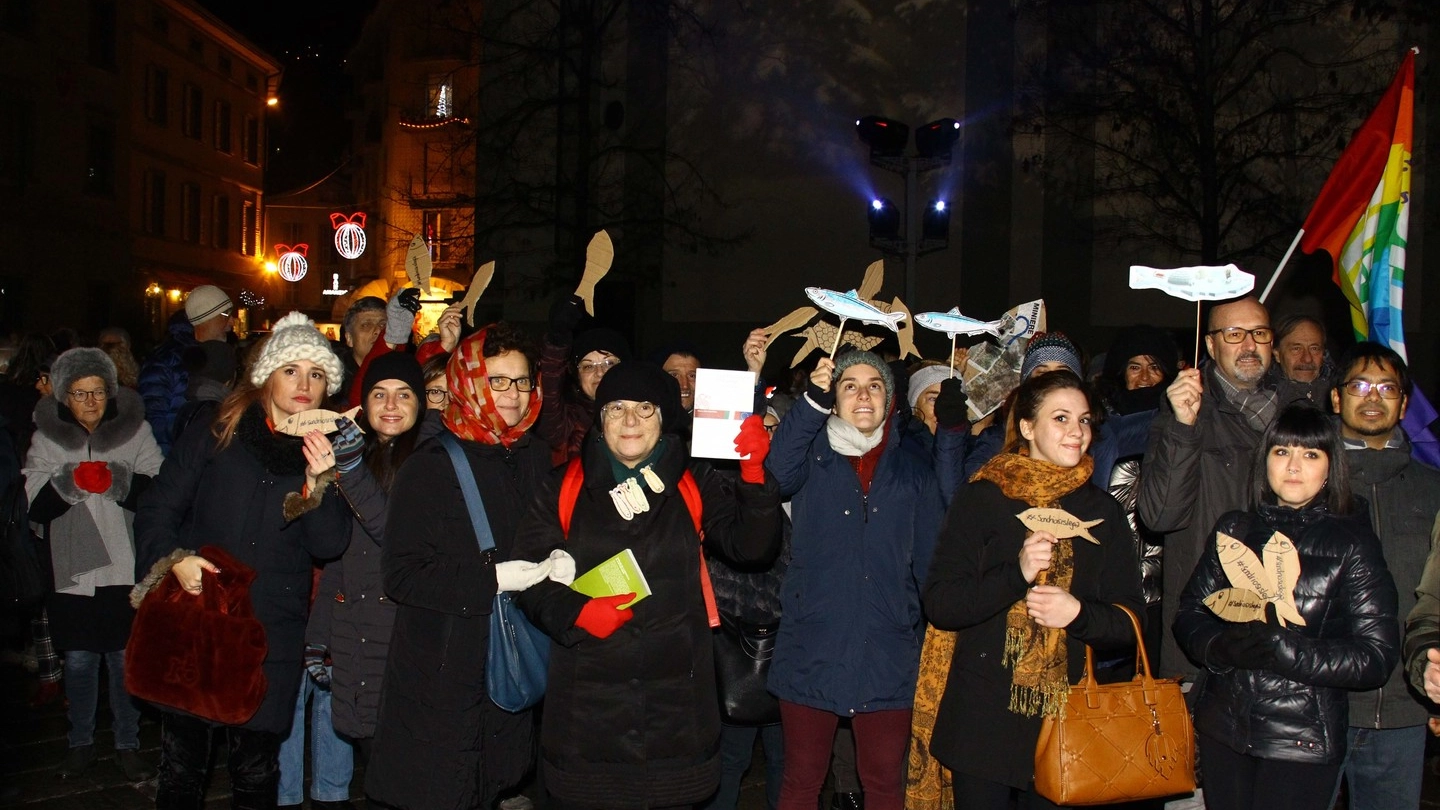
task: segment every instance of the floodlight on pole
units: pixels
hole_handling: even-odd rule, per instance
[[[909,126],[903,123],[879,116],[871,115],[856,120],[856,128],[859,138],[870,146],[872,157],[897,157],[903,154],[909,139]]]
[[[961,126],[955,118],[942,118],[919,127],[914,135],[917,155],[922,158],[936,158],[947,162],[951,159],[953,148],[960,138]]]

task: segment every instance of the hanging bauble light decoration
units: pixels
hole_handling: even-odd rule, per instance
[[[298,244],[293,247],[281,244],[276,244],[275,249],[278,255],[278,271],[282,278],[291,282],[297,282],[305,276],[308,270],[308,262],[306,258],[308,251],[308,244]]]
[[[341,213],[332,213],[330,219],[335,230],[334,243],[338,254],[345,259],[352,260],[359,258],[364,252],[366,245],[366,238],[364,230],[366,214],[361,211],[349,216]]]

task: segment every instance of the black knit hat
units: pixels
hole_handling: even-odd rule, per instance
[[[1123,383],[1126,368],[1130,359],[1137,356],[1151,356],[1161,368],[1164,378],[1158,387],[1166,388],[1178,373],[1178,351],[1174,342],[1166,332],[1154,326],[1139,324],[1125,328],[1119,332],[1107,351],[1103,373],[1104,377]]]
[[[375,357],[369,364],[362,380],[361,401],[363,403],[374,386],[383,381],[393,379],[403,382],[409,386],[418,398],[423,400],[425,386],[422,371],[414,356],[405,352],[395,351]]]
[[[630,351],[628,343],[620,332],[610,328],[598,327],[579,333],[572,342],[572,357],[577,361],[594,351],[606,352],[624,361],[630,359]]]
[[[676,380],[657,365],[646,361],[631,361],[618,364],[604,375],[597,389],[595,400],[596,405],[595,418],[597,426],[603,424],[603,416],[599,411],[604,405],[619,400],[628,400],[638,402],[650,402],[659,408],[662,419],[662,432],[673,432],[679,424],[682,415],[679,386]]]

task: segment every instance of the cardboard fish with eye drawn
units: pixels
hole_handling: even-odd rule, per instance
[[[1033,507],[1015,516],[1032,532],[1048,531],[1058,539],[1081,537],[1098,546],[1101,542],[1087,531],[1103,522],[1103,518],[1087,521],[1083,521],[1063,509]]]
[[[408,245],[405,257],[405,268],[407,276],[413,285],[420,288],[427,296],[431,293],[430,283],[433,267],[429,246],[422,234],[416,233]]]
[[[1254,286],[1254,276],[1241,270],[1233,263],[1222,266],[1197,266],[1163,269],[1141,266],[1131,266],[1129,285],[1131,289],[1158,289],[1170,296],[1194,302],[1205,300],[1221,300],[1238,297],[1252,291]]]
[[[359,421],[355,419],[362,409],[357,406],[343,413],[325,409],[312,409],[290,415],[275,426],[275,431],[300,438],[314,429],[327,434],[337,431],[336,420],[341,417],[349,418],[359,426]]]
[[[1274,533],[1263,548],[1264,562],[1243,541],[1217,531],[1216,545],[1220,563],[1232,588],[1252,592],[1265,603],[1275,603],[1277,617],[1283,627],[1290,623],[1301,627],[1306,624],[1295,605],[1293,591],[1299,575],[1299,557],[1292,541],[1280,532]],[[1221,602],[1218,592],[1205,598],[1209,606],[1212,599]],[[1264,618],[1262,604],[1257,618]],[[1233,621],[1245,621],[1257,619],[1229,619]],[[1231,614],[1241,613],[1237,607]]]
[[[608,232],[602,229],[595,234],[587,247],[585,265],[581,280],[575,291],[575,295],[581,298],[588,315],[594,316],[594,297],[596,284],[610,271],[614,257],[614,247]]]

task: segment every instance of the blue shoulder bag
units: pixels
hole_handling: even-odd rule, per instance
[[[486,677],[487,693],[492,702],[506,711],[517,712],[530,708],[543,698],[546,686],[551,639],[545,633],[533,626],[515,602],[510,592],[497,592],[492,606]],[[452,461],[482,555],[494,549],[495,544],[486,513],[473,473],[456,438],[447,431],[438,435]]]

